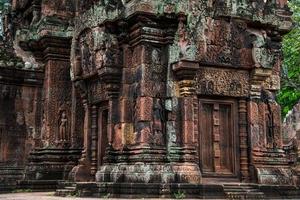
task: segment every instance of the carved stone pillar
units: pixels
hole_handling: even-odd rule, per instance
[[[182,122],[182,142],[184,146],[189,146],[193,144],[194,143],[193,138],[194,140],[193,133],[193,128],[194,124],[193,119],[193,95],[195,95],[195,82],[194,78],[198,69],[199,69],[199,64],[196,62],[189,61],[185,60],[182,60],[177,63],[173,64],[173,70],[178,81],[179,90],[180,98],[181,96]]]
[[[181,114],[181,150],[183,154],[182,160],[189,163],[189,168],[193,169],[192,171],[186,174],[183,172],[178,172],[185,174],[185,181],[192,183],[200,183],[201,179],[201,175],[200,170],[198,166],[197,159],[196,160],[197,152],[195,146],[195,140],[194,136],[195,132],[194,130],[195,126],[194,122],[195,122],[194,116],[195,114],[194,101],[197,97],[195,91],[195,77],[196,73],[199,68],[199,63],[191,61],[186,60],[182,60],[172,65],[172,69],[175,75],[178,82],[179,98]],[[182,168],[184,170],[184,164]]]
[[[98,115],[98,111],[96,106],[92,106],[91,115],[91,176],[92,174],[93,178],[97,171],[97,146],[98,136],[97,131],[98,123],[97,125]]]
[[[180,161],[176,160],[176,164],[168,162],[167,157],[166,129],[167,121],[165,105],[166,97],[167,67],[168,66],[167,47],[171,43],[174,36],[175,28],[172,33],[168,28],[172,27],[172,24],[160,24],[157,19],[146,16],[136,15],[129,20],[132,26],[128,28],[129,36],[125,42],[129,45],[123,45],[124,61],[121,96],[117,98],[111,98],[109,102],[109,110],[113,115],[109,121],[109,128],[113,134],[112,147],[109,151],[111,154],[107,156],[106,163],[97,171],[96,180],[100,182],[150,183],[170,183],[174,182],[196,183],[200,183],[200,172],[197,164],[190,162],[195,154],[195,150],[189,149],[193,142],[192,134],[188,129],[194,125],[189,115],[193,112],[193,97],[191,97],[192,102],[188,102],[189,98],[184,101],[189,106],[181,106],[186,114],[185,127],[184,137],[187,148],[185,149],[181,148],[178,156]],[[129,109],[133,111],[131,116],[126,113]],[[181,158],[181,152],[188,152]],[[192,89],[182,93],[192,93]],[[191,89],[193,84],[188,84]],[[185,89],[185,85],[181,88]]]
[[[90,129],[91,121],[90,114],[91,110],[89,105],[87,101],[87,99],[83,99],[84,114],[84,118],[83,139],[83,150],[81,154],[81,157],[79,161],[79,164],[73,168],[69,175],[69,179],[73,180],[74,181],[89,181],[93,179],[91,175],[91,147],[91,133]]]
[[[84,113],[85,115],[84,109],[80,95],[81,95],[74,84],[73,83],[72,90],[72,105],[71,132],[71,147],[74,148],[82,148],[83,146],[83,134],[81,134],[85,131],[83,129],[84,119]]]
[[[71,96],[72,86],[69,74],[70,66],[70,39],[58,38],[44,37],[37,41],[25,43],[25,42],[20,43],[23,49],[32,51],[37,58],[39,60],[43,61],[45,74],[44,87],[44,113],[46,128],[47,141],[43,142],[48,146],[62,147],[70,144],[71,120],[71,105],[72,101]],[[62,115],[66,115],[64,120],[66,121],[65,125],[61,125]]]
[[[271,69],[261,68],[256,68],[252,70],[251,75],[251,82],[250,95],[251,99],[259,99],[261,95],[261,91],[263,82],[269,77],[271,76],[272,72],[272,70]]]
[[[37,59],[44,64],[44,71],[45,75],[44,84],[44,114],[43,119],[45,126],[44,131],[45,136],[43,141],[44,147],[43,149],[36,148],[34,152],[31,153],[32,162],[30,162],[31,167],[28,167],[26,178],[31,179],[62,179],[66,178],[69,172],[77,162],[79,157],[80,149],[70,149],[71,143],[71,125],[72,120],[71,116],[72,102],[72,85],[69,74],[70,68],[70,38],[64,38],[45,36],[36,40],[24,41],[19,44],[25,50],[31,51]],[[53,156],[53,158],[49,163],[49,155]],[[41,165],[44,161],[45,165]]]
[[[180,96],[184,97],[187,96],[191,96],[195,94],[195,80],[194,80],[196,73],[199,68],[199,63],[187,60],[182,60],[172,65],[172,69],[174,72],[178,81],[179,89]]]
[[[248,131],[247,112],[247,104],[246,100],[240,100],[238,104],[239,106],[238,113],[239,111],[239,133],[240,153],[240,165],[241,177],[242,181],[249,181],[249,165],[248,154],[249,156],[248,148],[249,150],[248,141]]]

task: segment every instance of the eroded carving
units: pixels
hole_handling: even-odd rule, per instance
[[[196,84],[196,92],[199,94],[220,95],[240,97],[245,97],[249,95],[249,75],[247,71],[227,70],[211,68],[201,68],[196,76],[195,80]]]

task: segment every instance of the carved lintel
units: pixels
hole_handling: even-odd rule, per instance
[[[243,97],[249,97],[249,90],[250,86],[249,82],[249,72],[245,70],[222,69],[218,68],[208,67],[200,67],[195,78],[196,83],[195,88],[197,94],[202,95],[218,95],[222,96]]]

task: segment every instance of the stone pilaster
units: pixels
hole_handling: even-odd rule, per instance
[[[36,40],[24,41],[20,42],[21,47],[25,50],[32,52],[36,58],[38,60],[44,64],[44,69],[45,77],[43,87],[44,91],[43,96],[44,101],[43,120],[44,124],[43,139],[43,149],[38,149],[38,146],[31,154],[29,160],[31,161],[28,173],[26,175],[26,179],[63,179],[67,177],[69,172],[76,163],[79,157],[80,149],[70,149],[71,143],[71,123],[72,85],[70,81],[69,71],[70,69],[70,38],[63,38],[47,36],[43,36]],[[44,162],[48,164],[40,165]]]
[[[240,163],[241,179],[246,182],[249,181],[249,159],[248,157],[249,153],[248,148],[249,150],[249,143],[248,138],[249,140],[248,131],[247,111],[247,101],[245,100],[239,100],[238,104],[239,120],[239,133],[240,153]]]
[[[196,158],[197,154],[197,151],[195,147],[195,123],[194,114],[195,110],[194,106],[194,99],[197,98],[195,91],[195,77],[196,73],[199,68],[199,63],[192,61],[186,60],[182,60],[172,65],[172,69],[177,81],[179,93],[180,111],[181,121],[181,145],[178,153],[183,155],[178,164],[177,162],[179,171],[176,173],[184,175],[180,181],[184,182],[193,183],[200,183],[201,179],[201,173],[199,168],[198,159]],[[191,169],[189,172],[185,171],[185,167]],[[186,164],[179,163],[183,161]]]

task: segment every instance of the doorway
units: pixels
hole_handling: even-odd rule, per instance
[[[232,100],[220,100],[200,99],[199,102],[199,163],[202,173],[204,177],[213,177],[218,178],[231,177],[233,178],[238,176],[238,146],[237,123],[237,115],[238,117],[236,101]]]

